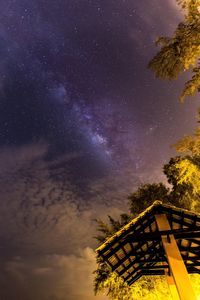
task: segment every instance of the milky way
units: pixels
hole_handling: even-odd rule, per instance
[[[88,160],[93,164],[112,163],[117,159],[121,161],[131,160],[133,170],[140,160],[145,160],[148,155],[152,158],[151,151],[140,156],[138,154],[146,147],[151,147],[155,139],[162,138],[162,145],[158,150],[158,157],[163,149],[182,131],[177,128],[175,117],[179,108],[175,100],[176,96],[175,92],[171,95],[174,86],[156,82],[151,74],[146,68],[149,59],[155,51],[153,44],[155,37],[166,32],[175,25],[178,19],[174,12],[174,8],[166,2],[165,6],[169,13],[169,26],[159,17],[155,17],[164,9],[158,1],[153,1],[150,8],[148,3],[141,4],[128,1],[110,1],[109,4],[103,1],[56,1],[0,1],[3,13],[1,17],[1,81],[2,103],[0,112],[1,128],[1,136],[0,141],[2,145],[21,145],[43,139],[47,140],[53,152],[72,151],[82,151],[84,158]],[[182,109],[177,118],[182,122],[186,115],[186,109]],[[170,133],[175,127],[175,134]],[[147,7],[151,10],[149,14]],[[165,136],[166,143],[162,137]],[[191,105],[188,109],[192,110]]]
[[[33,0],[0,0],[1,13],[0,20],[0,163],[0,184],[1,200],[0,223],[1,255],[0,298],[5,299],[75,300],[94,299],[92,288],[92,272],[95,267],[93,249],[96,243],[93,237],[95,233],[95,218],[105,218],[107,214],[118,215],[123,211],[127,211],[127,195],[143,182],[163,181],[161,166],[175,153],[169,146],[183,135],[191,132],[195,125],[197,98],[180,106],[178,96],[185,78],[175,82],[163,82],[155,79],[153,75],[147,68],[147,64],[156,51],[154,41],[158,35],[170,35],[182,17],[173,0],[132,1],[128,0]],[[79,289],[75,288],[77,280],[81,282]]]

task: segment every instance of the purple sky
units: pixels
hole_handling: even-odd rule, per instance
[[[187,75],[176,82],[164,82],[156,79],[147,66],[148,62],[156,52],[154,41],[159,35],[170,35],[182,17],[173,0],[98,0],[0,0],[1,13],[0,22],[0,181],[1,200],[0,221],[0,264],[1,268],[0,283],[0,298],[8,300],[82,300],[106,299],[106,297],[94,297],[92,289],[92,272],[95,268],[95,260],[93,252],[96,243],[93,237],[95,233],[95,218],[105,218],[109,214],[116,216],[123,211],[127,211],[127,196],[143,182],[163,181],[162,166],[175,153],[169,146],[185,134],[191,133],[196,125],[197,96],[182,105],[177,100]]]

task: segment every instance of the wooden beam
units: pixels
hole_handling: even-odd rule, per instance
[[[196,297],[192,288],[187,270],[181,255],[175,239],[173,234],[171,234],[167,236],[166,235],[161,237],[164,250],[165,250],[166,256],[169,264],[170,270],[174,280],[180,299],[181,300],[196,300]],[[158,214],[156,215],[155,216],[156,220],[159,231],[167,230],[171,230],[170,225],[166,215],[164,214]]]
[[[191,229],[192,228],[176,229],[166,230],[162,232],[157,231],[153,232],[143,233],[131,234],[126,237],[125,242],[137,241],[141,241],[143,240],[147,241],[158,240],[161,236],[162,235],[174,234],[177,240],[178,239],[193,239],[194,243],[200,245],[200,240],[196,240],[195,237],[200,238],[200,227],[198,226],[197,228]]]
[[[168,274],[168,271],[165,272],[165,273],[167,281],[171,294],[173,300],[180,300],[180,298],[178,294],[176,286],[174,280],[172,276]]]

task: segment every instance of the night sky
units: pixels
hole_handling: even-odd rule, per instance
[[[95,268],[95,260],[93,252],[96,243],[93,238],[96,228],[94,218],[105,218],[109,214],[116,216],[121,212],[127,211],[127,195],[144,182],[163,181],[162,166],[175,152],[170,146],[185,134],[191,133],[196,125],[197,96],[188,100],[183,105],[178,102],[178,96],[188,75],[184,75],[177,82],[166,82],[156,79],[146,66],[157,50],[153,42],[159,35],[171,35],[182,16],[173,0],[4,0],[0,0],[0,152],[0,190],[1,194],[0,225],[0,300],[81,300],[108,299],[102,296],[94,297],[92,287],[92,272]]]

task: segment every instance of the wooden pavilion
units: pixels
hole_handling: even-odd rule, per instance
[[[105,241],[101,246],[96,249],[97,255],[110,266],[111,270],[116,272],[130,286],[143,275],[166,275],[172,295],[173,299],[190,300],[195,300],[196,298],[190,283],[190,279],[188,273],[200,273],[200,215],[189,211],[172,206],[164,204],[160,201],[155,201],[153,205],[148,208],[142,213]]]

